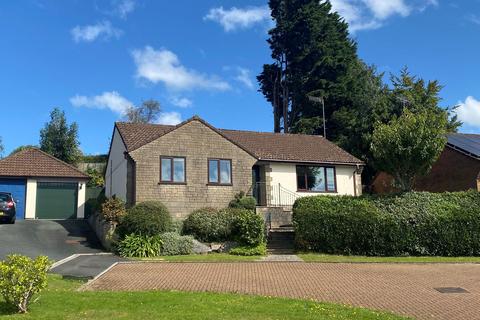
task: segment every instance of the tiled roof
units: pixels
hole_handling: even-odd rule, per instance
[[[466,153],[473,157],[480,158],[480,134],[470,134],[452,133],[447,136],[448,140],[448,145]]]
[[[363,162],[348,153],[333,143],[321,136],[259,132],[221,129],[216,129],[199,118],[195,117],[191,119],[196,119],[209,126],[223,136],[260,160],[274,161],[293,162],[330,163],[363,164]],[[192,120],[189,120],[177,126],[130,123],[115,123],[118,129],[128,152],[132,151],[142,146],[183,125]]]
[[[77,168],[62,161],[36,148],[29,148],[18,152],[4,159],[0,160],[0,177],[36,177],[69,178],[89,179],[89,177]]]

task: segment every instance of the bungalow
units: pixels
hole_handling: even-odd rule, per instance
[[[163,202],[175,218],[183,219],[192,211],[202,207],[224,207],[241,191],[256,197],[258,206],[265,207],[291,206],[296,198],[309,195],[360,195],[362,191],[361,178],[362,162],[326,139],[320,136],[286,134],[218,129],[196,116],[176,126],[132,123],[115,123],[109,153],[105,179],[107,196],[116,196],[126,201],[128,205],[149,200],[157,200]]]
[[[465,191],[471,189],[476,189],[480,191],[480,134],[468,134],[454,133],[448,135],[448,141],[445,148],[438,159],[434,164],[430,172],[424,177],[419,177],[415,183],[414,189],[418,191],[443,192]],[[393,178],[384,172],[380,172],[373,181],[372,190],[375,193],[386,193],[395,192],[396,190],[393,186]]]

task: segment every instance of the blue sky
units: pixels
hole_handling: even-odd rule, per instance
[[[80,0],[72,1],[24,0],[0,2],[0,38],[2,42],[0,82],[1,107],[3,118],[0,132],[7,154],[18,145],[38,143],[40,130],[48,119],[50,110],[57,105],[66,111],[68,120],[79,123],[81,149],[87,154],[106,153],[114,122],[122,118],[122,112],[130,105],[152,98],[161,101],[163,112],[157,122],[173,124],[197,114],[217,127],[265,131],[272,131],[272,109],[259,92],[255,78],[263,64],[271,61],[266,39],[270,22],[266,1],[253,0],[229,1]],[[480,1],[476,0],[334,0],[333,5],[351,24],[352,37],[358,42],[360,58],[386,72],[397,72],[404,66],[408,66],[412,72],[426,79],[438,79],[445,87],[442,93],[444,106],[460,104],[459,115],[466,123],[460,131],[480,133],[480,64],[478,59],[480,50]]]

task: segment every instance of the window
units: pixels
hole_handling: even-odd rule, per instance
[[[231,160],[225,159],[208,159],[208,180],[209,184],[229,185],[233,184],[232,183]]]
[[[185,159],[184,157],[164,157],[162,156],[160,160],[160,182],[173,183],[185,183],[186,180]]]
[[[331,167],[304,166],[303,166],[297,166],[297,189],[300,191],[323,192],[336,192],[336,177],[335,168]]]

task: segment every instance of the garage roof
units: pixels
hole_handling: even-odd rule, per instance
[[[453,133],[448,135],[448,145],[453,148],[467,154],[468,155],[477,159],[480,159],[480,134],[469,134]]]
[[[64,162],[36,148],[28,148],[1,160],[0,161],[0,177],[24,177],[67,178],[90,179],[87,175],[75,167]]]

